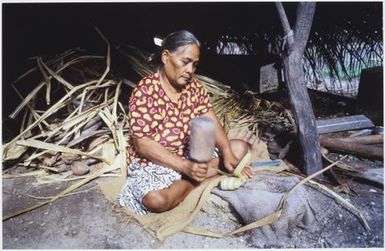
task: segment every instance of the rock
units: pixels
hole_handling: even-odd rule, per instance
[[[68,171],[71,167],[71,166],[66,164],[62,162],[63,163],[59,163],[61,164],[55,166],[56,170],[59,172],[64,172]]]
[[[88,173],[90,170],[89,166],[87,165],[85,161],[78,161],[73,163],[71,169],[72,169],[72,173],[77,176],[83,175]]]
[[[70,165],[78,159],[79,159],[79,156],[77,155],[75,155],[71,153],[62,153],[60,158],[62,162],[68,165]]]

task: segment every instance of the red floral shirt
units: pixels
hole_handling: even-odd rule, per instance
[[[166,94],[159,81],[159,73],[155,73],[142,79],[132,93],[129,102],[129,119],[130,128],[129,133],[130,139],[146,137],[158,142],[171,152],[182,157],[186,152],[188,144],[190,131],[190,123],[193,118],[200,116],[212,110],[207,93],[203,86],[194,79],[185,87],[180,96],[178,102],[172,101]],[[130,161],[135,160],[144,165],[149,162],[145,159],[141,158],[135,151],[131,142],[129,151]]]

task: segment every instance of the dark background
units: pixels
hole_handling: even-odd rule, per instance
[[[8,3],[2,5],[3,55],[2,63],[3,71],[2,88],[3,92],[3,118],[13,111],[20,100],[10,87],[10,83],[27,70],[36,65],[35,60],[28,60],[28,57],[50,55],[61,53],[68,49],[78,47],[100,55],[106,55],[106,45],[94,30],[93,25],[97,26],[111,42],[117,40],[150,51],[154,51],[153,38],[155,34],[162,37],[175,30],[184,29],[190,30],[199,38],[203,45],[198,73],[211,76],[216,79],[226,82],[242,82],[242,76],[248,76],[250,82],[256,79],[259,65],[275,59],[266,53],[263,42],[259,43],[261,53],[244,60],[234,60],[229,63],[208,56],[214,52],[207,49],[214,47],[220,36],[228,34],[232,35],[252,33],[281,33],[281,28],[274,2],[250,3],[235,2],[231,3],[190,3],[97,3],[72,4],[62,3],[40,3],[16,4]],[[378,25],[382,30],[382,3],[354,2],[323,2],[317,4],[313,25],[313,30],[322,29],[328,29],[340,22],[346,22],[346,18],[371,18],[377,21]],[[295,19],[295,13],[296,3],[287,1],[284,5],[292,24]]]

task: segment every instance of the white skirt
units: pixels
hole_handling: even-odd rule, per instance
[[[147,166],[142,166],[136,161],[132,161],[129,167],[129,173],[125,184],[118,198],[120,205],[127,208],[140,215],[144,215],[150,212],[142,203],[142,199],[147,193],[151,191],[164,189],[169,187],[176,181],[180,180],[183,177],[180,173],[170,168],[165,167],[151,162],[149,162]],[[219,152],[217,148],[213,153],[213,158],[219,157]],[[186,155],[185,158],[190,159]]]
[[[140,215],[144,215],[150,212],[142,203],[142,199],[147,193],[151,191],[164,189],[169,187],[174,182],[181,179],[181,174],[173,169],[164,167],[160,165],[155,164],[151,162],[146,166],[139,166],[141,165],[134,160],[130,165],[130,170],[128,175],[127,180],[119,196],[119,202],[121,206],[126,207],[130,209],[134,212]]]

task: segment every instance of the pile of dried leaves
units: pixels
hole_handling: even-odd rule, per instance
[[[82,179],[56,196],[45,202],[34,207],[16,212],[12,215],[6,216],[3,220],[51,202],[70,192],[93,179],[105,175],[126,175],[126,150],[127,144],[124,132],[127,128],[127,118],[125,110],[118,99],[122,83],[113,78],[109,74],[111,62],[111,49],[108,40],[97,30],[107,45],[107,55],[104,57],[79,54],[77,50],[70,50],[45,62],[42,58],[36,58],[37,66],[24,74],[13,83],[13,87],[23,100],[12,114],[11,118],[15,117],[24,109],[24,113],[19,134],[3,146],[3,163],[10,162],[15,163],[14,168],[25,165],[31,172],[14,175],[3,174],[3,178],[9,178],[19,176],[38,175],[38,183],[47,183]],[[44,78],[26,97],[22,97],[15,85],[22,79],[38,69]],[[100,65],[101,60],[105,60],[105,66],[101,74],[83,71],[79,71],[79,80],[76,84],[68,82],[63,76],[70,71],[72,76],[80,65]],[[40,110],[42,98],[45,102],[46,110]],[[54,95],[58,93],[65,93],[58,97]],[[79,177],[73,177],[72,174],[83,175]]]

